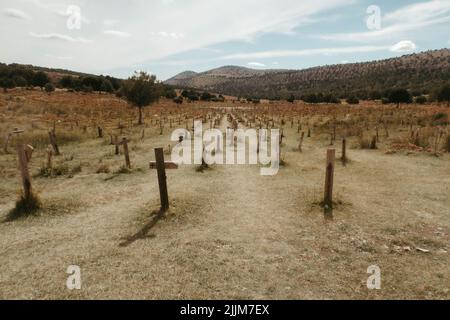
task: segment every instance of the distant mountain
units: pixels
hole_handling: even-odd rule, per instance
[[[197,74],[196,72],[190,71],[186,71],[179,74],[172,78],[170,79],[174,82],[181,81],[188,79],[190,79],[196,76]]]
[[[369,62],[332,65],[317,67],[301,70],[257,70],[236,66],[227,66],[200,73],[190,71],[182,73],[166,81],[165,83],[179,88],[191,88],[209,91],[233,96],[263,98],[285,98],[293,94],[297,96],[314,93],[332,94],[343,97],[354,95],[364,98],[375,92],[381,92],[395,88],[405,88],[418,93],[428,93],[445,82],[450,80],[450,49],[443,49],[407,55],[401,57]]]

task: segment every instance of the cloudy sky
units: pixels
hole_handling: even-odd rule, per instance
[[[0,62],[9,63],[13,62],[68,69],[85,72],[127,77],[135,70],[143,70],[156,74],[162,81],[184,70],[203,71],[224,65],[237,65],[255,68],[299,69],[319,65],[365,61],[403,55],[409,53],[450,47],[450,0],[407,1],[367,0],[127,0],[0,0]]]

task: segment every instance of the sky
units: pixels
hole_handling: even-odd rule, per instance
[[[226,65],[235,65],[258,69],[301,69],[323,65],[368,61],[389,58],[422,51],[450,47],[450,0],[407,1],[367,0],[122,0],[0,0],[0,62],[29,64],[127,78],[135,71],[145,71],[156,75],[161,81],[187,70],[200,72]]]

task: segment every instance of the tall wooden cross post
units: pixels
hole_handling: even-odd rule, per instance
[[[178,165],[172,162],[164,162],[164,152],[163,148],[155,148],[155,156],[156,162],[150,162],[150,169],[157,169],[161,206],[161,211],[164,212],[169,209],[169,201],[168,197],[167,184],[166,169],[177,169]]]
[[[18,159],[19,163],[19,167],[21,174],[24,192],[24,198],[27,199],[31,198],[32,192],[31,177],[30,177],[28,165],[31,160],[32,154],[34,150],[32,146],[28,145],[19,144],[17,144]]]
[[[330,210],[332,210],[333,202],[333,182],[334,178],[335,156],[335,149],[328,149],[327,152],[326,173],[325,185],[324,200],[324,206]]]

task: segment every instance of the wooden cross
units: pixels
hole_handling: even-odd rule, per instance
[[[131,169],[131,164],[129,154],[128,142],[129,142],[127,138],[125,137],[123,137],[121,142],[117,144],[116,145],[116,146],[121,145],[123,145],[124,152],[125,158],[126,167],[130,169]]]
[[[31,160],[34,149],[33,147],[29,145],[17,144],[17,151],[18,155],[19,167],[21,174],[24,192],[24,198],[28,199],[32,196],[32,191],[31,178],[29,172],[28,165]]]
[[[328,215],[332,213],[333,205],[333,185],[334,179],[335,157],[335,149],[329,149],[327,150],[326,173],[325,184],[324,201],[325,211]]]
[[[166,174],[166,169],[178,169],[178,165],[172,162],[164,162],[164,152],[163,148],[155,148],[155,156],[156,162],[150,162],[150,169],[155,169],[157,170],[160,195],[161,207],[161,211],[164,212],[169,209],[169,203],[167,187]]]
[[[49,131],[49,137],[50,143],[54,149],[55,155],[60,155],[60,153],[59,148],[57,144],[56,135],[54,131]]]

